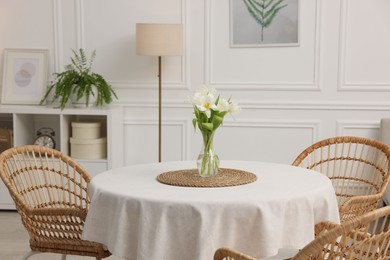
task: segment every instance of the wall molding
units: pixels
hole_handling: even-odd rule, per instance
[[[338,71],[338,85],[337,87],[338,91],[353,91],[360,92],[362,91],[373,92],[390,91],[390,82],[354,82],[346,80],[346,68],[347,60],[346,62],[347,38],[348,16],[348,12],[349,0],[341,0],[340,15],[341,26],[340,30],[339,41],[339,48]]]
[[[54,0],[53,3],[53,21],[54,51],[54,68],[55,72],[58,72],[62,70],[63,66],[63,31],[62,14],[63,12],[61,2],[60,0]]]
[[[204,82],[211,85],[218,86],[218,89],[227,90],[238,90],[242,91],[249,90],[261,90],[284,91],[321,91],[321,88],[319,84],[320,72],[320,59],[322,55],[322,51],[320,47],[320,40],[321,22],[322,18],[321,14],[322,4],[321,0],[315,0],[316,10],[315,23],[314,44],[313,81],[305,82],[266,82],[262,81],[258,82],[248,82],[244,83],[240,82],[218,82],[213,80],[212,77],[213,73],[212,68],[213,61],[211,53],[212,39],[211,21],[213,8],[212,6],[213,0],[205,0],[205,36],[204,51],[205,49],[204,73],[205,77]],[[302,28],[302,22],[299,23],[300,29],[300,35]],[[301,1],[299,1],[299,8],[301,8]]]
[[[107,81],[116,89],[121,90],[152,90],[154,91],[158,89],[158,81],[156,77],[156,82],[140,82],[132,81],[134,82],[126,81],[121,81],[111,80]],[[163,80],[162,85],[163,89],[176,90],[186,90],[186,91],[190,90],[189,87],[190,84],[177,81],[168,81],[164,82]]]
[[[312,134],[311,139],[313,143],[319,140],[320,134],[321,124],[319,120],[242,120],[236,121],[225,118],[223,128],[257,128],[261,129],[268,128],[297,129],[310,129]],[[184,118],[164,118],[161,123],[166,126],[176,126],[180,127],[182,135],[181,136],[181,160],[188,160],[192,158],[189,142],[190,138],[193,133],[192,119]],[[133,127],[140,126],[151,126],[149,125],[158,126],[158,119],[147,119],[126,117],[124,120],[124,127],[129,126]]]
[[[85,50],[85,32],[84,23],[85,19],[84,10],[84,5],[82,0],[75,0],[76,28],[76,49],[84,48]]]
[[[224,120],[223,128],[229,127],[248,128],[279,128],[292,129],[290,128],[299,129],[311,129],[312,133],[312,141],[313,143],[319,140],[320,134],[320,126],[321,124],[319,120],[236,120],[238,121],[230,120]]]
[[[184,54],[180,57],[181,63],[181,75],[179,81],[164,81],[164,76],[162,79],[162,84],[164,89],[179,90],[189,90],[189,76],[190,72],[189,63],[190,65],[189,59],[190,55],[188,43],[189,35],[189,25],[187,22],[187,18],[189,15],[190,10],[188,6],[188,0],[181,0],[181,22],[183,25],[183,36]],[[146,82],[132,81],[123,81],[112,79],[107,81],[113,85],[115,89],[132,89],[136,90],[155,89],[158,85],[157,72],[157,55],[156,57],[156,76],[155,81]],[[76,5],[75,11],[77,19],[76,20],[76,30],[77,48],[85,48],[85,31],[84,27],[85,15],[83,1],[81,0],[76,0]],[[164,63],[164,57],[163,60]]]
[[[344,131],[347,129],[374,129],[379,130],[380,128],[380,121],[376,120],[336,120],[336,128],[337,128],[336,132],[336,136],[345,136]]]
[[[368,110],[373,111],[386,111],[390,110],[390,102],[373,102],[369,103],[361,102],[348,102],[344,101],[336,102],[305,102],[307,101],[299,102],[293,102],[287,101],[283,102],[279,101],[271,102],[273,101],[261,102],[247,102],[241,102],[240,104],[243,108],[258,109],[276,109],[309,110],[341,110],[364,111]]]
[[[180,128],[181,134],[181,150],[180,157],[181,155],[181,160],[187,160],[189,157],[190,152],[188,142],[188,137],[187,139],[189,132],[188,132],[190,124],[192,126],[191,120],[187,119],[179,118],[163,118],[162,121],[162,126],[176,126]],[[158,126],[158,119],[153,119],[133,118],[128,117],[124,119],[124,128],[126,128],[126,126]],[[162,136],[164,136],[164,132],[162,130]],[[164,149],[164,147],[161,148]]]
[[[390,111],[390,102],[373,102],[371,103],[355,102],[307,102],[271,101],[262,102],[260,101],[245,101],[238,104],[244,109],[242,110],[251,109],[288,110],[332,110],[337,111],[341,110],[356,111]],[[122,105],[126,108],[157,108],[158,104],[154,101],[146,100],[140,101],[139,99],[136,101],[126,101],[116,102],[116,104]],[[192,105],[185,101],[163,100],[163,108],[185,108],[192,109]]]

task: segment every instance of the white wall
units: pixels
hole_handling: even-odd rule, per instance
[[[124,129],[126,165],[157,161],[157,57],[137,56],[135,52],[135,23],[183,23],[185,30],[185,56],[163,58],[163,161],[195,159],[201,147],[201,135],[192,128],[192,109],[186,98],[201,83],[213,85],[225,96],[230,96],[244,108],[235,120],[227,116],[224,125],[217,132],[215,140],[216,151],[222,159],[241,159],[291,163],[301,150],[317,140],[338,135],[354,135],[379,138],[379,122],[382,117],[390,117],[390,15],[390,1],[384,0],[340,0],[300,0],[300,45],[296,47],[229,48],[229,0],[72,0],[0,0],[0,52],[5,48],[44,48],[50,50],[49,73],[60,70],[69,62],[70,49],[84,47],[87,51],[98,50],[94,69],[105,76],[118,92],[119,99],[116,103],[125,107]]]

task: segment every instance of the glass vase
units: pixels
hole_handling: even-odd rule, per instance
[[[218,173],[219,166],[220,162],[218,157],[214,151],[213,145],[214,131],[212,132],[208,132],[204,131],[203,133],[202,131],[203,142],[203,146],[201,151],[197,159],[197,166],[198,172],[201,177],[213,177],[217,175]]]

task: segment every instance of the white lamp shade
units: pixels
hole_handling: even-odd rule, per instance
[[[146,24],[142,23],[140,24],[136,24],[136,50],[137,54],[142,55],[160,56],[173,55],[180,56],[183,52],[183,28],[181,24]]]

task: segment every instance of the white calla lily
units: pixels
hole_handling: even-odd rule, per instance
[[[202,112],[206,115],[207,121],[202,122],[200,118],[196,118],[198,125],[204,123],[217,122],[212,120],[212,111],[215,111],[215,115],[223,118],[226,113],[230,113],[232,115],[239,113],[242,109],[237,105],[232,103],[231,101],[224,98],[220,98],[215,88],[210,86],[204,85],[200,85],[191,97],[189,97],[189,101],[194,107],[198,112]],[[219,124],[214,127],[219,127]],[[218,103],[216,104],[217,99]]]
[[[215,88],[210,86],[202,85],[201,85],[197,88],[196,93],[200,93],[200,94],[205,96],[208,95],[217,96],[217,92]]]
[[[201,111],[206,113],[207,118],[210,118],[211,114],[211,109],[214,104],[215,100],[214,97],[209,96],[207,95],[208,96],[204,96],[199,100],[200,102],[195,106]]]
[[[241,106],[240,108],[237,104],[231,103],[228,112],[232,115],[239,114],[237,113],[241,112]]]
[[[220,98],[217,105],[215,105],[211,108],[215,111],[222,112],[228,112],[230,108],[230,104],[229,103],[226,99],[222,98]]]
[[[215,88],[209,87],[205,85],[202,85],[198,87],[196,92],[189,99],[192,105],[196,107],[199,111],[203,112],[206,114],[207,118],[211,118],[211,110],[214,106],[216,99],[217,95],[216,97],[217,92],[216,92]]]

